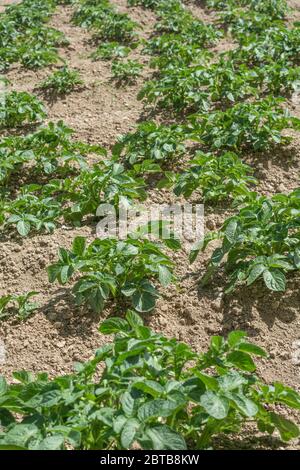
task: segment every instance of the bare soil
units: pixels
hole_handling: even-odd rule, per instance
[[[261,284],[241,289],[227,297],[223,295],[224,279],[223,271],[218,273],[213,283],[201,289],[198,282],[211,251],[212,247],[190,267],[187,257],[187,253],[183,251],[174,255],[178,284],[165,290],[154,311],[144,317],[146,322],[155,329],[186,342],[198,351],[207,350],[210,336],[216,334],[224,335],[234,329],[244,329],[253,340],[270,352],[270,360],[259,360],[259,372],[267,382],[278,380],[300,390],[300,351],[298,363],[295,358],[300,347],[300,319],[299,314],[300,288],[300,276],[291,278],[286,292],[278,294],[266,291]],[[70,372],[74,361],[85,360],[92,356],[95,349],[108,340],[97,331],[101,320],[117,312],[117,307],[111,303],[100,316],[75,306],[68,286],[63,288],[48,283],[45,267],[56,259],[58,247],[70,245],[74,237],[79,234],[87,236],[92,240],[95,236],[95,223],[76,229],[62,226],[50,235],[37,235],[24,239],[12,234],[1,237],[0,282],[0,295],[35,290],[39,292],[37,299],[41,306],[36,314],[23,323],[12,320],[0,323],[0,338],[6,347],[6,362],[0,365],[1,374],[11,378],[12,371],[22,369],[34,371],[46,371],[53,375]],[[90,55],[94,48],[90,41],[91,35],[83,29],[72,25],[70,21],[72,7],[59,7],[50,24],[64,32],[71,44],[60,50],[61,56],[65,58],[70,66],[79,70],[85,82],[85,89],[62,98],[45,101],[49,121],[63,120],[76,131],[76,138],[110,148],[118,135],[133,130],[143,116],[143,104],[137,100],[137,94],[145,78],[152,74],[146,65],[142,76],[135,85],[117,88],[111,79],[110,62],[91,60]],[[300,139],[296,135],[293,143],[287,147],[268,154],[247,155],[245,159],[255,170],[255,175],[259,180],[258,191],[270,195],[295,189],[299,185]],[[7,75],[14,89],[28,91],[39,95],[42,100],[46,98],[36,91],[37,84],[56,68],[51,67],[38,71],[29,71],[15,65]],[[141,35],[146,39],[150,36],[155,20],[153,13],[138,7],[128,9],[126,0],[112,0],[119,10],[126,12],[142,26]],[[247,433],[236,440],[219,443],[220,447],[257,448],[278,447],[275,439],[254,440],[247,438]],[[207,207],[205,221],[209,229],[219,228],[229,212],[217,207]],[[202,2],[190,1],[188,5],[196,16],[206,21],[213,21],[213,15],[202,8]],[[168,192],[153,189],[148,192],[152,202],[167,202],[171,197]],[[133,56],[147,65],[148,58],[139,50],[133,52]],[[290,107],[295,114],[300,116],[300,103],[291,102]],[[297,1],[290,1],[291,5],[298,9],[294,17],[299,21],[300,9]],[[300,443],[296,441],[286,447],[300,449]],[[222,41],[215,52],[230,46]]]

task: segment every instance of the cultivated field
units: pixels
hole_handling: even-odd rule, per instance
[[[72,373],[74,364],[92,359],[96,350],[112,343],[115,332],[131,335],[127,352],[135,347],[132,338],[145,342],[152,366],[146,361],[144,348],[131,355],[146,362],[137,372],[124,372],[131,359],[114,358],[119,382],[100,383],[107,392],[97,394],[88,373],[77,382],[91,385],[79,407],[74,397],[74,412],[84,417],[79,424],[69,412],[60,421],[55,414],[63,413],[59,386],[51,387],[41,379],[36,384],[37,394],[24,392],[24,405],[9,402],[19,393],[0,380],[0,449],[13,444],[22,448],[140,448],[169,449],[228,448],[299,449],[298,431],[300,402],[300,384],[300,188],[300,2],[260,1],[99,0],[59,1],[26,0],[22,2],[2,1],[0,23],[0,67],[4,98],[0,100],[0,247],[0,372],[10,385],[22,378],[25,388],[32,379],[13,375],[13,371],[46,372],[51,379]],[[118,208],[119,202],[134,205],[204,203],[206,246],[193,251],[173,240],[128,239],[121,247],[116,240],[97,243],[97,206],[107,202]],[[50,390],[54,394],[48,402],[52,423],[37,431],[34,438],[8,437],[12,413],[31,415],[34,408],[47,415],[37,397]],[[124,319],[127,310],[138,312],[147,327],[167,338],[176,338],[176,346],[161,338],[151,342],[134,314],[130,317],[131,333]],[[232,331],[244,331],[249,339],[232,335],[228,345],[216,339],[209,354],[203,358],[213,336],[227,337]],[[127,382],[137,381],[135,401],[130,413],[124,402],[132,391]],[[264,389],[260,382],[252,385],[253,373],[268,385],[278,381],[289,388]],[[221,389],[222,377],[230,379],[232,388]],[[78,389],[66,381],[65,386],[73,397]],[[2,388],[9,398],[7,406],[1,402]],[[183,342],[198,356],[177,347]],[[124,422],[132,434],[124,436]],[[217,384],[201,375],[204,370]],[[103,418],[102,407],[112,410]],[[124,321],[112,323],[112,316]],[[98,378],[105,365],[95,372]],[[190,407],[197,417],[192,421]]]

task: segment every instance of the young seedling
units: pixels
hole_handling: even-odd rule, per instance
[[[95,60],[101,59],[105,60],[118,59],[124,58],[128,56],[131,50],[131,48],[127,46],[122,45],[115,41],[113,42],[105,42],[99,45],[96,50],[91,55],[91,57]]]

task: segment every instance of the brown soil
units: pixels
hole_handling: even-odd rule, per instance
[[[223,294],[224,279],[223,272],[219,273],[212,284],[205,288],[199,288],[198,280],[213,247],[190,266],[185,251],[174,255],[178,280],[177,286],[166,289],[152,314],[144,317],[147,323],[157,330],[191,344],[198,352],[206,349],[212,334],[225,334],[234,329],[244,329],[254,341],[270,352],[270,360],[259,360],[259,371],[267,382],[278,380],[296,388],[300,389],[300,353],[298,366],[292,358],[295,353],[296,342],[300,340],[300,319],[298,314],[300,295],[300,277],[291,277],[285,294],[269,293],[260,285],[240,290],[229,296]],[[99,321],[114,313],[116,306],[109,305],[100,317],[74,305],[69,287],[62,288],[48,283],[45,267],[55,260],[59,246],[68,246],[77,234],[86,235],[92,240],[95,236],[95,225],[89,225],[78,229],[60,227],[51,235],[40,235],[22,239],[14,235],[4,236],[0,239],[2,255],[0,262],[0,295],[35,290],[39,292],[38,299],[41,306],[39,312],[23,323],[11,320],[0,323],[0,336],[6,348],[6,363],[0,365],[1,373],[10,378],[12,371],[20,369],[48,371],[51,375],[62,374],[71,371],[73,362],[77,360],[85,360],[92,356],[95,349],[108,340],[98,332]],[[90,34],[84,30],[71,24],[70,19],[72,7],[59,7],[51,22],[53,26],[65,33],[70,42],[69,46],[60,51],[71,67],[78,68],[86,85],[84,90],[70,94],[64,98],[45,102],[48,112],[48,120],[56,121],[62,119],[75,130],[77,139],[110,147],[118,135],[133,130],[143,114],[143,105],[135,98],[145,78],[152,72],[146,67],[136,85],[118,89],[111,80],[110,63],[103,61],[92,61],[89,57],[94,48],[89,42]],[[287,192],[299,186],[299,164],[300,140],[297,136],[289,147],[271,154],[250,155],[245,158],[255,169],[255,174],[259,181],[258,191],[270,195],[280,191]],[[37,93],[35,87],[53,68],[37,71],[27,71],[15,65],[7,75],[15,89]],[[140,8],[127,8],[125,0],[113,0],[121,11],[125,11],[144,28],[140,34],[146,39],[152,30],[156,18],[151,11]],[[206,207],[206,224],[209,229],[220,227],[227,214],[222,209]],[[202,2],[188,2],[195,15],[207,21],[212,21],[212,16],[200,6]],[[150,201],[164,202],[170,197],[166,191],[150,190]],[[254,441],[246,445],[240,436],[238,447],[262,447]],[[147,58],[138,50],[132,54],[147,65]],[[290,103],[294,113],[300,116],[300,104]],[[270,439],[263,442],[263,449],[274,445]],[[287,447],[300,449],[300,442],[295,442]],[[298,2],[292,2],[298,10],[295,16],[299,19],[300,12]],[[216,50],[225,50],[223,41]]]

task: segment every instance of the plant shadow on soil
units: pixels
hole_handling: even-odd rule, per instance
[[[287,289],[285,293],[279,292],[274,292],[267,289],[261,281],[250,287],[245,292],[245,286],[240,286],[233,292],[229,294],[223,294],[221,330],[221,335],[226,335],[233,329],[238,329],[245,330],[252,337],[261,335],[261,328],[255,326],[254,320],[258,317],[271,331],[276,321],[286,324],[291,324],[296,318],[300,294],[296,284],[300,285],[300,280],[298,276],[298,279],[293,279],[293,290],[289,289],[289,280],[287,283]],[[210,285],[204,286],[198,285],[198,298],[206,297],[209,300],[213,301],[216,296],[215,290],[212,290]],[[219,286],[224,292],[224,286],[226,282],[222,273],[216,273],[214,280],[215,287]],[[199,281],[205,272],[204,269],[192,275]]]

